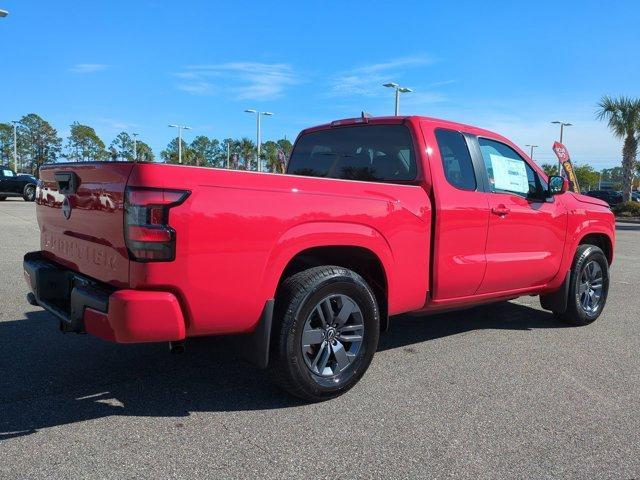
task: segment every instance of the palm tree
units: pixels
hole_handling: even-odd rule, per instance
[[[548,176],[554,175],[558,175],[558,166],[554,164],[543,164],[541,167],[547,175]]]
[[[251,159],[255,156],[256,148],[254,142],[247,138],[243,136],[238,142],[238,150],[239,148],[241,158],[245,159],[246,165],[246,170],[252,170],[251,163]]]
[[[623,199],[627,201],[631,200],[631,192],[633,173],[633,169],[636,163],[636,158],[638,147],[638,134],[640,134],[640,99],[634,99],[623,96],[616,98],[604,96],[598,104],[598,109],[596,115],[599,120],[606,120],[615,137],[624,140],[622,152],[623,184]]]

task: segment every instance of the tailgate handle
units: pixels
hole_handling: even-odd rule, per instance
[[[77,192],[78,184],[78,178],[75,172],[58,172],[54,174],[55,179],[58,184],[58,189],[60,193],[65,194],[74,194]]]

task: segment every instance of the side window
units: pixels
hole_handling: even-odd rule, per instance
[[[500,142],[480,137],[478,140],[487,172],[491,192],[506,192],[528,197],[542,197],[546,189],[546,184],[529,164],[512,148]]]
[[[5,169],[3,170],[2,171],[2,175],[5,177],[13,177],[13,171],[11,170]]]
[[[477,186],[472,160],[464,137],[461,133],[453,130],[437,129],[435,133],[443,165],[445,176],[448,182],[454,187],[465,190],[475,190]]]

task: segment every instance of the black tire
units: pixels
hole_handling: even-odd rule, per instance
[[[23,192],[23,199],[28,202],[31,202],[35,200],[36,188],[36,186],[32,184],[27,184],[24,189]]]
[[[586,245],[580,245],[575,254],[571,272],[566,312],[562,313],[554,312],[556,317],[569,324],[579,326],[587,325],[595,321],[601,314],[606,303],[609,286],[609,266],[608,261],[603,251],[598,246]],[[581,291],[582,280],[588,276],[587,271],[593,261],[597,264],[594,269],[600,268],[602,281],[601,293],[598,298],[595,308],[587,307],[584,306],[585,293]]]
[[[7,198],[7,196],[0,196],[0,201],[5,201]]]
[[[380,319],[379,309],[373,292],[361,276],[350,270],[336,266],[323,266],[309,269],[294,275],[284,281],[277,296],[271,349],[270,374],[277,384],[293,395],[308,401],[321,401],[337,397],[355,385],[369,367],[378,344]],[[335,307],[334,313],[347,303],[356,313],[348,315],[358,324],[341,327],[361,328],[361,339],[357,344],[357,353],[352,354],[349,364],[341,370],[336,349],[342,349],[342,353],[353,347],[346,338],[348,334],[334,331],[335,337],[330,333],[331,327],[314,328],[322,331],[322,344],[304,345],[302,335],[306,325],[309,330],[312,320],[318,322],[320,318],[317,308],[326,313],[327,302]],[[326,347],[327,357],[323,365],[334,365],[322,368],[323,372],[314,372],[310,359],[315,355],[316,365],[321,354],[313,352],[314,347],[317,352]],[[326,324],[339,324],[339,314]],[[339,372],[334,374],[327,374],[327,369]],[[326,315],[322,314],[322,323]]]

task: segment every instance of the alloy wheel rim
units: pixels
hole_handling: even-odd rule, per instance
[[[351,366],[361,351],[364,334],[364,323],[362,313],[358,305],[352,298],[342,294],[335,294],[326,297],[319,301],[311,311],[305,322],[301,338],[301,347],[306,366],[314,374],[321,377],[331,377],[337,375]]]
[[[581,308],[588,315],[594,315],[600,306],[603,295],[604,277],[602,268],[598,262],[591,260],[586,264],[582,270],[578,287],[578,297]]]

